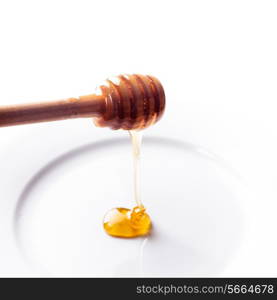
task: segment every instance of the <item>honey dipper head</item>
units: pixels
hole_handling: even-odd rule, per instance
[[[160,82],[155,77],[147,75],[140,75],[134,74],[132,75],[121,75],[111,79],[107,79],[104,84],[99,86],[98,90],[103,97],[104,102],[102,115],[96,118],[95,122],[97,126],[105,127],[109,127],[112,129],[137,130],[143,129],[157,122],[161,117],[165,108],[165,96],[163,88]]]

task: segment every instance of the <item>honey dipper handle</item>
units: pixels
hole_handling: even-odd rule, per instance
[[[0,106],[0,127],[42,122],[61,120],[72,118],[91,117],[95,117],[101,115],[103,108],[104,103],[103,96],[93,95],[82,96],[78,98],[70,98],[62,100],[47,102],[34,103],[24,104],[5,106]]]

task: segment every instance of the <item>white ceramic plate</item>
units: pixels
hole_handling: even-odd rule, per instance
[[[241,242],[244,215],[241,202],[245,194],[239,178],[226,162],[206,149],[166,135],[164,137],[147,134],[143,141],[142,156],[142,197],[154,224],[152,234],[146,238],[128,239],[120,239],[107,236],[102,227],[102,218],[108,209],[119,206],[130,207],[134,204],[133,195],[132,160],[130,139],[126,132],[115,132],[89,127],[84,130],[84,123],[76,121],[74,125],[74,132],[68,130],[67,122],[35,125],[12,144],[2,154],[2,167],[6,174],[2,192],[5,196],[5,203],[10,203],[5,208],[5,228],[2,227],[2,236],[7,242],[5,247],[13,264],[8,266],[9,272],[25,275],[85,276],[213,276],[221,274],[233,257]]]

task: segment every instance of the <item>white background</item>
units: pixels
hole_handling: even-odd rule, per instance
[[[0,105],[60,98],[91,93],[98,82],[109,76],[124,73],[151,73],[162,81],[167,95],[166,113],[159,125],[148,130],[151,135],[169,135],[197,145],[201,145],[223,157],[244,178],[253,197],[245,203],[250,217],[246,223],[245,240],[223,276],[277,276],[277,244],[276,231],[277,191],[276,180],[277,158],[276,108],[277,94],[277,1],[184,1],[143,0],[137,1],[69,1],[27,1],[1,0],[0,5]],[[10,204],[3,204],[6,200],[1,190],[5,183],[4,165],[8,161],[12,167],[13,158],[6,154],[15,147],[20,147],[24,137],[29,137],[36,133],[36,138],[43,139],[43,132],[48,125],[38,125],[6,128],[0,129],[0,169],[2,178],[0,185],[1,219],[7,219],[14,207]],[[16,259],[12,265],[13,250],[2,249],[1,275],[15,275],[24,273]],[[74,126],[91,126],[90,121],[78,120],[53,123],[48,126],[61,126],[69,132],[72,140],[77,139]],[[5,233],[6,228],[1,228],[1,246],[10,238]],[[22,179],[14,176],[14,185]],[[111,134],[104,130],[103,137]]]

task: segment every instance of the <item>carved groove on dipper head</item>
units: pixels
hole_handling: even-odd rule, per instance
[[[95,125],[103,127],[109,127],[112,129],[137,130],[143,129],[157,122],[161,117],[165,108],[165,94],[162,85],[155,77],[147,75],[140,75],[135,74],[131,75],[122,75],[106,80],[105,83],[99,86],[100,93],[104,96],[104,107],[102,115],[95,119]]]

